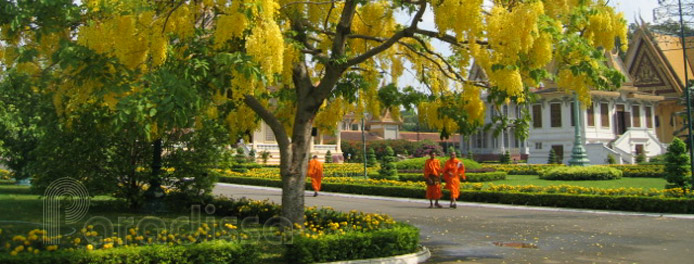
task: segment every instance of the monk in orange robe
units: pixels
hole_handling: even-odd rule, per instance
[[[317,155],[314,155],[312,159],[309,162],[309,164],[307,172],[308,175],[311,179],[312,187],[314,191],[314,197],[318,196],[318,191],[320,191],[321,187],[321,182],[323,175],[323,165],[318,159]]]
[[[445,188],[450,190],[450,208],[457,208],[456,200],[459,196],[460,190],[460,180],[466,181],[465,171],[465,167],[461,161],[456,158],[456,153],[452,152],[450,155],[450,159],[446,161],[443,171],[446,184]]]
[[[442,207],[438,201],[442,196],[440,181],[440,175],[441,171],[440,164],[439,160],[434,156],[436,156],[435,152],[431,151],[430,154],[430,158],[425,161],[424,171],[424,175],[427,185],[426,198],[430,200],[430,204],[429,208],[433,208],[435,205],[438,209]]]

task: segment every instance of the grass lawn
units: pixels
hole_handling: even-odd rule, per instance
[[[624,177],[620,179],[614,180],[584,181],[565,181],[547,180],[539,179],[539,176],[535,175],[508,175],[506,180],[495,181],[486,183],[487,184],[492,183],[498,185],[503,184],[515,186],[530,185],[540,186],[561,185],[569,185],[585,187],[605,188],[606,189],[619,188],[623,187],[627,188],[631,187],[648,189],[650,188],[663,189],[666,184],[666,180],[661,178],[628,178]]]

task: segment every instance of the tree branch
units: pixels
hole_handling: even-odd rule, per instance
[[[280,148],[281,155],[285,156],[289,153],[286,153],[289,147],[290,143],[289,138],[283,126],[278,119],[257,100],[254,96],[250,95],[245,95],[244,100],[245,104],[251,108],[254,112],[260,116],[263,121],[270,127],[274,134]]]
[[[467,41],[458,42],[455,36],[445,34],[441,34],[438,32],[420,29],[415,29],[414,32],[415,34],[419,34],[433,38],[435,38],[452,45],[459,47],[463,47],[464,44],[469,44],[469,42]],[[488,45],[489,43],[485,41],[479,41],[479,40],[475,42],[480,45]]]
[[[414,17],[411,25],[407,28],[397,32],[387,40],[380,45],[369,50],[362,54],[347,61],[346,67],[352,66],[363,62],[372,57],[382,52],[391,47],[401,39],[401,38],[413,36],[417,28],[418,24],[422,18],[426,9],[426,1],[421,1],[419,4],[420,8]]]

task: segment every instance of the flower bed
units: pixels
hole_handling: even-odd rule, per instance
[[[426,160],[430,158],[427,157],[420,158],[414,158],[400,161],[395,163],[396,167],[397,167],[398,171],[406,171],[417,170],[421,171],[423,168]],[[482,168],[482,165],[472,160],[466,159],[461,159],[467,170],[473,170]],[[442,167],[449,158],[446,157],[436,157],[441,163]]]
[[[564,165],[550,164],[530,164],[524,165],[502,164],[482,164],[481,166],[484,168],[494,169],[498,171],[502,171],[507,173],[509,175],[539,175],[545,170]]]
[[[13,179],[10,172],[6,170],[2,169],[0,169],[0,180],[5,181],[9,181]]]
[[[43,241],[50,238],[45,230],[32,230],[24,235],[11,235],[0,229],[0,263],[257,263],[260,255],[267,247],[260,238],[271,239],[279,247],[285,247],[281,254],[286,263],[305,263],[383,257],[416,252],[418,246],[419,232],[416,228],[394,221],[390,216],[354,211],[343,213],[327,208],[306,208],[304,225],[295,225],[294,229],[279,230],[271,227],[262,226],[262,231],[243,229],[248,228],[247,217],[252,217],[252,223],[269,223],[278,216],[281,210],[280,206],[271,202],[242,199],[237,200],[219,197],[202,201],[202,207],[214,205],[215,210],[211,214],[223,217],[221,222],[210,222],[209,217],[198,228],[181,232],[170,232],[164,228],[144,231],[132,227],[123,234],[99,234],[95,226],[88,226],[72,235],[61,236],[59,245],[44,245]],[[190,207],[194,202],[187,200],[178,200],[175,196],[166,198],[166,202],[175,202],[179,210]]]
[[[487,173],[466,173],[467,182],[486,182],[506,179],[506,172],[489,172]],[[424,182],[424,178],[422,172],[418,173],[404,173],[398,174],[399,181],[405,181]]]

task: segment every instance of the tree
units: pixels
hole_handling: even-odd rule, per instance
[[[507,149],[504,154],[500,155],[499,162],[499,163],[504,164],[510,164],[511,160],[510,153]],[[551,152],[550,155],[551,157]]]
[[[397,160],[395,156],[395,154],[392,148],[387,146],[386,150],[386,154],[382,159],[381,163],[381,167],[378,172],[379,172],[379,176],[382,178],[389,179],[397,179],[397,169],[395,163]]]
[[[557,163],[558,156],[553,148],[551,148],[549,152],[549,157],[547,163],[548,164],[557,164],[558,162]]]
[[[325,163],[333,163],[333,160],[332,153],[328,150],[325,155]]]
[[[261,159],[263,163],[263,164],[267,164],[268,159],[272,156],[271,155],[270,152],[266,151],[263,151],[259,154],[261,154]]]
[[[398,105],[416,104],[420,120],[445,135],[459,131],[469,133],[481,124],[485,109],[479,95],[483,89],[490,94],[490,101],[499,104],[509,101],[525,105],[530,97],[528,88],[551,76],[561,88],[576,92],[585,104],[590,100],[588,87],[603,89],[619,86],[623,77],[603,64],[603,51],[613,49],[615,37],[626,39],[625,20],[603,1],[487,1],[479,0],[448,1],[436,0],[367,1],[217,0],[145,1],[57,0],[53,1],[6,1],[0,11],[5,58],[4,67],[15,68],[32,76],[31,84],[40,91],[53,94],[59,115],[70,114],[73,106],[83,104],[105,104],[122,119],[138,122],[143,131],[158,132],[192,128],[200,116],[210,116],[227,123],[232,138],[246,137],[258,126],[258,116],[271,128],[279,145],[282,186],[282,215],[296,223],[302,223],[304,204],[303,196],[312,127],[331,132],[346,112],[379,113],[382,108],[398,114]],[[406,66],[410,65],[415,77],[428,88],[426,96],[379,97],[379,89],[384,88],[407,95],[416,92],[391,85],[379,86],[383,82],[396,83]],[[473,60],[487,73],[488,83],[465,78],[469,63]],[[433,10],[436,31],[419,27],[426,10]],[[149,133],[148,141],[157,142],[161,133]],[[557,73],[547,71],[545,66],[552,61]],[[436,38],[443,47],[434,47],[431,43]],[[519,121],[518,128],[528,128]]]
[[[665,159],[665,177],[670,187],[677,187],[685,189],[692,184],[689,181],[691,177],[690,173],[689,156],[687,152],[686,144],[680,139],[676,137],[668,147]]]
[[[375,152],[373,148],[369,148],[367,154],[367,166],[370,167],[374,167],[378,163]]]

